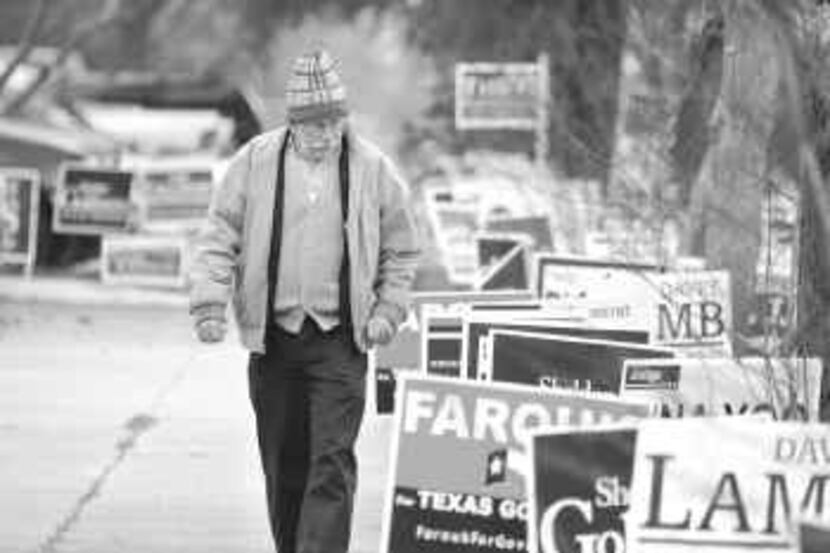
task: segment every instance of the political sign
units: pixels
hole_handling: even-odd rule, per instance
[[[533,435],[530,450],[532,468],[528,482],[529,515],[528,520],[528,544],[530,553],[623,553],[625,549],[623,516],[628,509],[637,435],[636,427],[624,424],[575,429],[542,431]]]
[[[673,417],[707,415],[730,415],[767,413],[777,420],[803,420],[818,421],[821,385],[823,369],[819,358],[730,358],[698,358],[663,360],[628,360],[624,362],[620,396],[652,401],[659,404],[664,415]]]
[[[477,129],[504,129],[533,130],[537,126],[542,103],[547,100],[543,97],[546,77],[540,70],[541,65],[536,63],[457,63],[455,73],[455,127],[462,130]]]
[[[755,269],[756,292],[766,294],[775,293],[788,296],[795,292],[797,275],[797,251],[799,208],[799,186],[789,178],[776,175],[778,183],[771,178],[766,187],[761,206],[760,227],[761,242],[758,253]]]
[[[182,237],[158,235],[156,236],[142,235],[140,236],[105,236],[102,241],[101,274],[102,281],[107,284],[126,284],[178,288],[184,286],[186,282],[187,250],[186,240]]]
[[[518,246],[526,245],[529,241],[527,237],[521,234],[509,233],[477,232],[475,236],[477,255],[477,262],[481,271],[485,271],[500,261],[513,250]]]
[[[576,320],[523,320],[520,316],[507,318],[489,313],[473,312],[464,317],[462,332],[462,365],[465,369],[467,378],[477,379],[478,375],[478,365],[481,360],[487,366],[487,348],[484,347],[488,333],[493,330],[505,330],[603,339],[644,344],[648,342],[648,332],[632,329],[606,329],[594,327]]]
[[[489,291],[417,291],[412,294],[412,307],[404,324],[400,327],[395,339],[389,344],[373,348],[371,354],[376,368],[392,371],[423,370],[426,349],[424,341],[427,327],[424,321],[425,313],[430,319],[435,331],[447,331],[446,326],[438,327],[436,317],[440,314],[449,315],[450,332],[454,320],[456,325],[460,322],[460,312],[470,309],[492,308],[525,306],[530,303],[537,307],[541,307],[539,303],[532,301],[532,293],[528,291],[493,290]]]
[[[118,169],[69,165],[64,165],[61,170],[56,186],[54,197],[53,230],[58,233],[75,234],[99,234],[131,232],[140,226],[140,209],[135,199],[135,174],[131,171]]]
[[[479,364],[479,378],[483,380],[521,384],[540,387],[568,388],[617,393],[621,381],[624,360],[634,358],[671,358],[674,354],[672,350],[655,346],[627,342],[507,330],[491,330],[487,341],[489,367]]]
[[[654,278],[660,273],[655,265],[623,262],[579,257],[566,257],[549,254],[536,254],[534,259],[535,271],[534,287],[539,298],[548,305],[573,311],[575,315],[585,317],[598,324],[605,325],[621,325],[650,331],[654,326],[654,299],[657,289]]]
[[[472,548],[480,552],[526,551],[527,502],[525,480],[530,471],[529,442],[531,430],[571,424],[585,426],[643,417],[649,414],[648,406],[607,395],[558,391],[491,383],[487,384],[447,378],[406,375],[399,380],[392,453],[393,461],[386,492],[380,552],[411,553],[431,550],[450,553],[468,551]]]
[[[142,211],[142,225],[145,230],[184,230],[197,227],[206,219],[213,189],[213,168],[209,166],[172,165],[167,163],[157,163],[153,165],[143,165],[137,172],[137,200]]]
[[[394,369],[387,367],[375,367],[375,404],[377,414],[390,414],[394,412],[394,398],[397,380]]]
[[[490,290],[486,291],[464,290],[433,290],[431,291],[415,291],[412,295],[413,309],[419,312],[421,307],[427,304],[448,306],[455,305],[474,305],[481,304],[485,306],[495,305],[499,306],[516,304],[523,305],[530,303],[538,304],[533,293],[526,290]]]
[[[476,206],[459,206],[434,202],[427,202],[429,215],[442,259],[443,264],[446,268],[450,279],[454,282],[471,285],[475,279],[478,268],[475,237],[478,227],[478,212]]]
[[[754,293],[750,300],[749,309],[744,310],[743,320],[734,322],[745,343],[751,348],[757,349],[768,348],[781,340],[796,323],[798,281],[799,205],[801,200],[798,184],[789,177],[773,172],[769,179],[762,198],[760,224],[760,242],[756,260]]]
[[[659,272],[656,265],[648,263],[638,263],[569,256],[563,256],[546,253],[537,253],[534,257],[536,291],[539,298],[549,302],[571,302],[605,298],[623,288],[629,296],[634,292],[638,296],[645,296],[654,289],[651,278]]]
[[[485,225],[487,230],[493,232],[508,232],[512,234],[525,236],[529,241],[530,251],[549,252],[554,250],[553,230],[550,217],[543,215],[528,215],[526,216],[502,216],[489,219]]]
[[[797,550],[794,517],[826,525],[830,520],[830,511],[826,507],[827,466],[830,462],[830,427],[824,424],[796,422],[772,422],[759,417],[697,417],[681,419],[659,419],[642,422],[638,431],[629,512],[625,520],[627,550],[642,553],[746,553],[751,552],[790,553]]]
[[[506,253],[498,262],[485,269],[475,286],[477,289],[484,290],[510,289],[515,290],[530,290],[528,263],[528,251],[525,245],[517,245]]]
[[[732,331],[732,310],[729,271],[695,271],[693,272],[674,272],[657,275],[655,279],[659,292],[657,299],[657,316],[654,338],[655,343],[681,349],[688,355],[718,357],[730,356],[732,352],[730,336]]]
[[[31,272],[36,254],[40,180],[39,174],[36,170],[5,167],[0,169],[0,264],[22,265],[27,273]]]
[[[453,309],[443,309],[436,306],[424,306],[423,323],[425,330],[422,335],[422,352],[421,356],[423,372],[427,374],[460,377],[461,375],[462,319],[460,311],[464,306],[457,306]]]
[[[823,525],[806,522],[802,522],[797,525],[799,553],[827,553],[830,549],[830,525]]]
[[[461,377],[461,362],[460,364],[462,342],[460,333],[433,333],[426,338],[425,345],[426,351],[424,356],[426,360],[425,367],[426,374]]]

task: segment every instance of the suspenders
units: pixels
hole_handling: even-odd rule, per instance
[[[272,222],[272,232],[268,264],[268,287],[266,311],[266,345],[268,333],[277,325],[274,316],[274,309],[281,244],[283,221],[283,207],[285,191],[285,156],[290,137],[290,129],[287,129],[279,153]],[[342,232],[343,240],[343,252],[339,275],[339,317],[341,327],[347,332],[347,336],[352,340],[352,326],[350,292],[350,261],[346,226],[344,223]],[[338,162],[338,171],[342,222],[347,222],[349,214],[349,190],[350,186],[349,167],[348,140],[345,132],[342,137],[340,154]]]

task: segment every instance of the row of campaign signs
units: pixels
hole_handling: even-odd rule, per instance
[[[830,426],[813,422],[770,421],[769,416],[656,418],[649,402],[605,394],[479,382],[432,376],[412,375],[402,377],[398,392],[392,465],[385,500],[380,551],[387,553],[441,552],[622,553],[728,553],[754,551],[827,553],[830,539],[825,526],[830,523],[826,486],[830,477]]]
[[[393,464],[388,481],[381,552],[527,551],[543,553],[798,551],[800,535],[824,538],[820,527],[799,532],[800,524],[830,523],[823,487],[830,478],[830,428],[818,423],[822,365],[816,358],[733,357],[730,339],[732,331],[729,274],[723,271],[662,272],[649,267],[543,255],[537,255],[532,292],[416,294],[416,310],[393,345],[375,352],[378,391],[394,389],[393,398],[377,396],[378,411],[394,413]]]
[[[101,275],[104,282],[157,285],[176,287],[184,286],[189,250],[188,236],[205,220],[215,180],[214,169],[208,162],[161,162],[157,160],[146,160],[133,167],[114,168],[67,164],[60,169],[55,185],[51,226],[53,232],[60,234],[102,235],[102,260]],[[0,167],[0,263],[13,263],[31,267],[35,257],[41,184],[38,170]]]

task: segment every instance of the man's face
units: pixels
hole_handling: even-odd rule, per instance
[[[345,125],[345,118],[340,117],[336,118],[327,118],[292,124],[293,137],[299,153],[313,161],[318,161],[337,148],[341,140]]]

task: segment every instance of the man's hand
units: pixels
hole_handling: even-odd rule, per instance
[[[372,316],[367,324],[366,331],[367,342],[368,341],[370,345],[386,345],[391,341],[395,334],[395,330],[391,322],[384,317],[378,316]]]
[[[196,331],[198,338],[201,342],[208,343],[217,343],[222,341],[226,335],[227,329],[225,321],[218,319],[206,319],[197,324]]]

